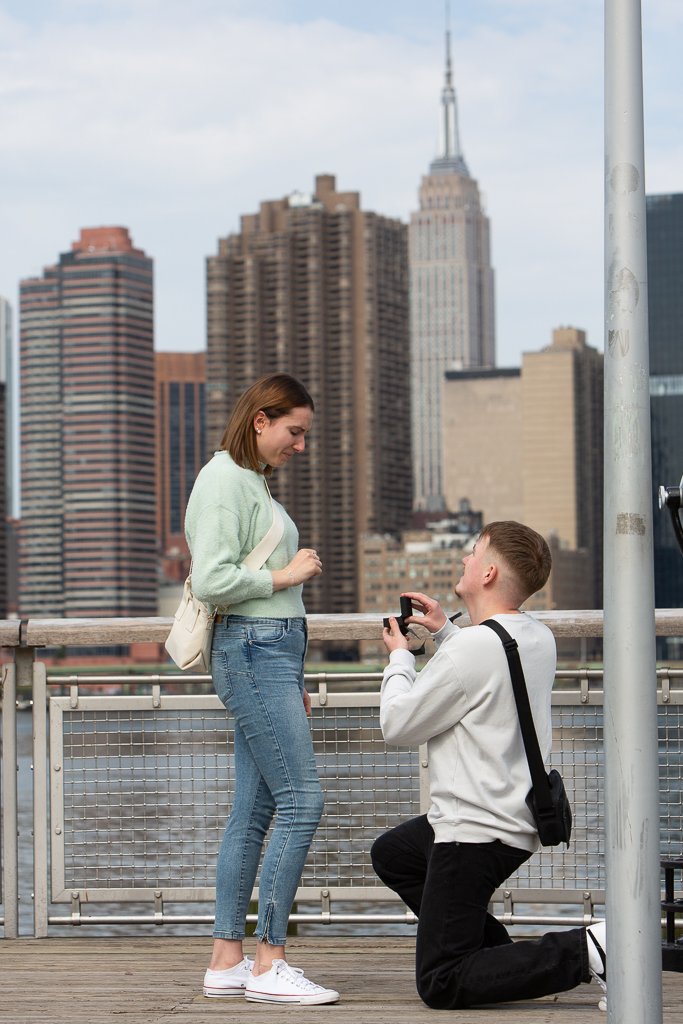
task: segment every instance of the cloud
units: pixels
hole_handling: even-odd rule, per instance
[[[18,278],[37,273],[71,245],[81,227],[107,223],[125,224],[155,262],[158,348],[198,348],[204,345],[204,260],[215,251],[218,237],[239,228],[239,215],[256,210],[260,201],[311,188],[316,172],[336,173],[340,188],[361,191],[364,207],[406,220],[416,205],[419,182],[435,152],[443,71],[442,6],[434,3],[433,30],[428,31],[410,3],[347,4],[288,2],[229,3],[205,0],[189,5],[170,0],[79,0],[15,7],[0,0],[0,135],[2,150],[0,205],[0,292],[14,301]],[[556,0],[496,0],[467,8],[454,19],[453,50],[462,144],[471,172],[478,179],[492,223],[500,362],[515,363],[520,350],[545,344],[553,327],[568,322],[588,329],[591,344],[602,345],[602,17],[600,4],[582,0],[569,11]],[[681,190],[680,13],[668,0],[654,0],[648,9],[645,62],[649,189]]]

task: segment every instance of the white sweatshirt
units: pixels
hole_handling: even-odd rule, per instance
[[[380,724],[387,743],[412,746],[427,743],[431,802],[428,818],[434,830],[436,842],[489,842],[497,839],[513,847],[534,851],[539,845],[536,829],[525,801],[531,782],[515,703],[507,658],[501,641],[489,627],[481,625],[461,629],[449,622],[433,636],[438,648],[429,662],[417,675],[414,656],[405,650],[394,650],[384,674],[381,692]],[[541,753],[547,762],[552,745],[551,694],[556,668],[556,649],[553,634],[547,627],[525,613],[493,615],[517,642]]]

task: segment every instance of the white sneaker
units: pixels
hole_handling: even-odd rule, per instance
[[[207,969],[204,977],[203,994],[207,997],[226,997],[243,996],[253,963],[252,959],[245,957],[240,963],[230,968],[218,971]]]
[[[598,982],[603,991],[603,995],[598,1002],[598,1008],[605,1012],[607,1008],[607,993],[606,922],[602,920],[586,928],[590,975]]]
[[[277,1003],[322,1004],[337,1002],[340,994],[332,989],[323,988],[307,979],[301,969],[291,967],[287,962],[281,959],[275,959],[269,971],[257,976],[252,973],[249,977],[245,991],[245,998],[250,1001]]]

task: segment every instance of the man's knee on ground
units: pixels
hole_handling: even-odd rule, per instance
[[[423,1002],[431,1009],[437,1009],[450,1010],[458,1008],[453,1002],[450,986],[446,984],[447,978],[440,979],[440,972],[431,971],[426,976],[416,976],[416,985],[418,994]]]

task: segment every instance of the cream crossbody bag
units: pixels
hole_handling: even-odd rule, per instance
[[[183,594],[168,636],[165,643],[165,649],[180,670],[207,674],[210,669],[212,639],[216,612],[210,613],[206,605],[191,592],[191,569],[184,585]],[[243,560],[242,564],[253,571],[262,567],[278,545],[284,533],[284,522],[280,512],[273,500],[266,482],[266,489],[270,497],[272,512],[272,523],[266,534]]]

